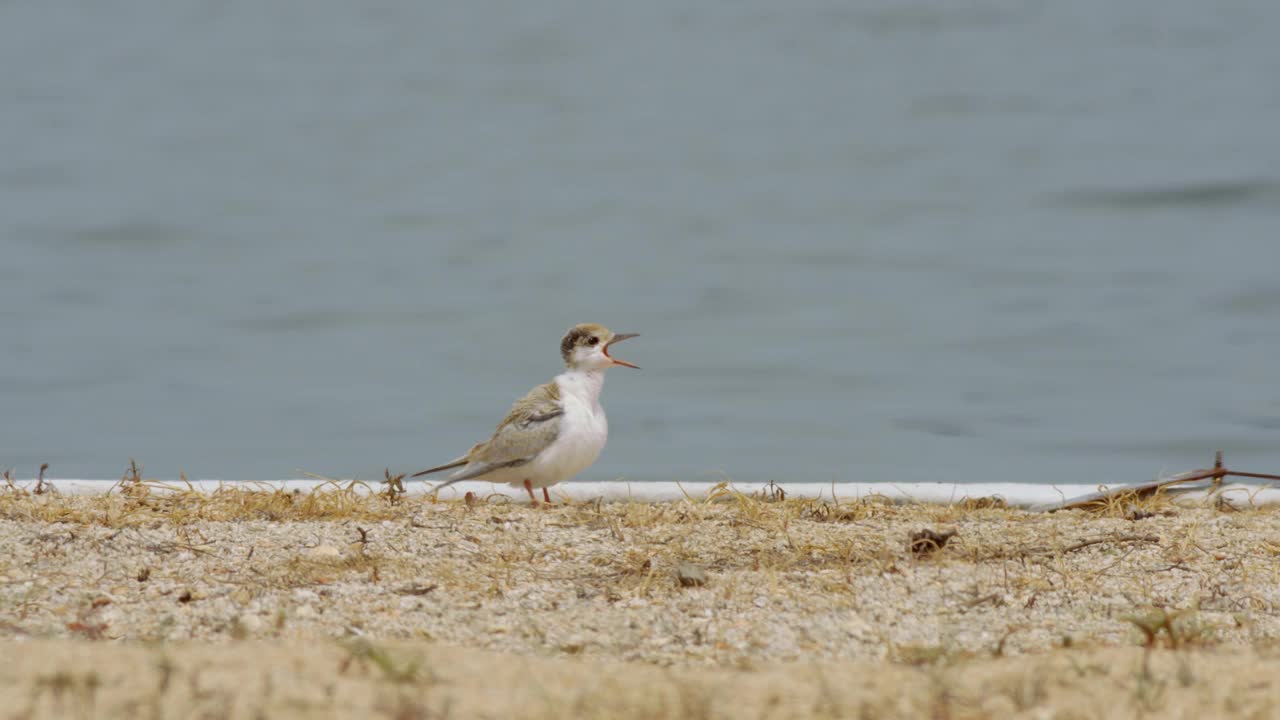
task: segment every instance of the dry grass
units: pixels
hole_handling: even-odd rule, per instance
[[[227,486],[209,494],[187,486],[167,484],[154,481],[118,484],[115,491],[107,494],[86,496],[67,496],[52,492],[36,493],[12,485],[0,491],[0,518],[17,521],[95,525],[115,528],[148,526],[158,522],[174,526],[183,526],[204,521],[220,522],[261,520],[277,522],[340,520],[379,520],[405,516],[402,500],[386,493],[374,494],[368,486],[360,482],[332,483],[307,492],[282,490],[264,485],[260,487]]]

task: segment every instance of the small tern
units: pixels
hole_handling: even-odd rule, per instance
[[[489,440],[476,444],[465,455],[439,466],[415,473],[413,478],[459,467],[449,479],[434,488],[433,492],[461,481],[478,479],[525,488],[535,506],[534,488],[541,488],[544,500],[551,503],[548,487],[569,479],[588,467],[597,459],[606,442],[608,431],[607,419],[599,400],[606,370],[615,365],[639,369],[636,365],[613,357],[608,353],[612,345],[638,335],[630,333],[615,334],[599,324],[585,323],[572,327],[560,342],[560,350],[567,369],[550,382],[536,387],[515,403]]]

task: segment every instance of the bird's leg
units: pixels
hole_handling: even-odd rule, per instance
[[[531,505],[536,507],[539,504],[533,492],[531,481],[532,480],[526,479],[523,482],[523,486],[526,490],[529,495],[531,501]]]
[[[550,499],[548,490],[545,486],[542,490],[544,497],[545,502],[548,504],[552,504],[551,497]]]

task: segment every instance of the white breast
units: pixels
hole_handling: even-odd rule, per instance
[[[559,435],[528,467],[528,476],[533,487],[546,487],[569,479],[593,464],[600,454],[607,440],[608,430],[607,418],[599,402],[599,392],[603,382],[603,372],[588,373],[570,371],[556,378],[564,408]]]

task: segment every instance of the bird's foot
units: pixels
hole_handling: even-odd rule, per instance
[[[531,507],[539,507],[539,503],[533,491],[532,485],[530,480],[526,479],[523,483],[523,486],[530,498]],[[545,494],[545,487],[544,492]],[[549,496],[548,501],[549,503]]]

